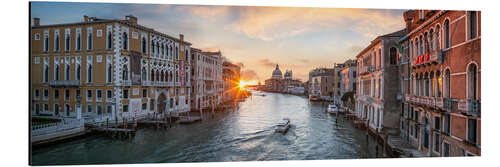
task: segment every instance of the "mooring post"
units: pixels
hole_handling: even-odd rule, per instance
[[[109,118],[106,118],[106,134],[108,134],[108,124]]]
[[[117,133],[118,124],[118,120],[116,116],[115,118],[115,135],[117,135],[118,131]]]

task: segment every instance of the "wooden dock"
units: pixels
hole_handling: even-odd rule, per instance
[[[180,119],[178,121],[179,124],[189,124],[201,121],[202,120],[201,117],[196,116],[193,116],[189,117],[180,117]]]

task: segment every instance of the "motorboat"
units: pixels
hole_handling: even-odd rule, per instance
[[[288,118],[284,118],[286,119],[281,120],[276,127],[276,128],[275,132],[284,133],[286,133],[290,127],[290,120]]]
[[[327,110],[328,113],[335,113],[340,111],[338,107],[334,104],[329,104]]]

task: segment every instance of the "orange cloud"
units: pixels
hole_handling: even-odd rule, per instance
[[[353,27],[352,31],[354,31],[364,36],[372,38],[381,34],[397,30],[403,27],[401,19],[401,16],[393,16],[388,13],[379,10],[357,9],[321,8],[267,7],[248,7],[240,10],[240,18],[236,23],[226,26],[225,29],[244,34],[251,38],[259,39],[267,41],[282,38],[294,36],[307,33],[321,31],[338,27],[346,26]]]

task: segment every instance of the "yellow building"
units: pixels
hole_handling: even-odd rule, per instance
[[[48,115],[66,117],[102,118],[107,117],[131,117],[135,115],[155,112],[160,113],[165,111],[165,100],[169,100],[169,112],[176,114],[190,110],[190,63],[190,43],[183,40],[183,34],[176,38],[138,24],[135,16],[125,16],[125,19],[102,19],[84,16],[83,22],[48,25],[40,25],[40,18],[34,18],[34,23],[31,29],[31,49],[30,62],[31,96],[32,115]]]

